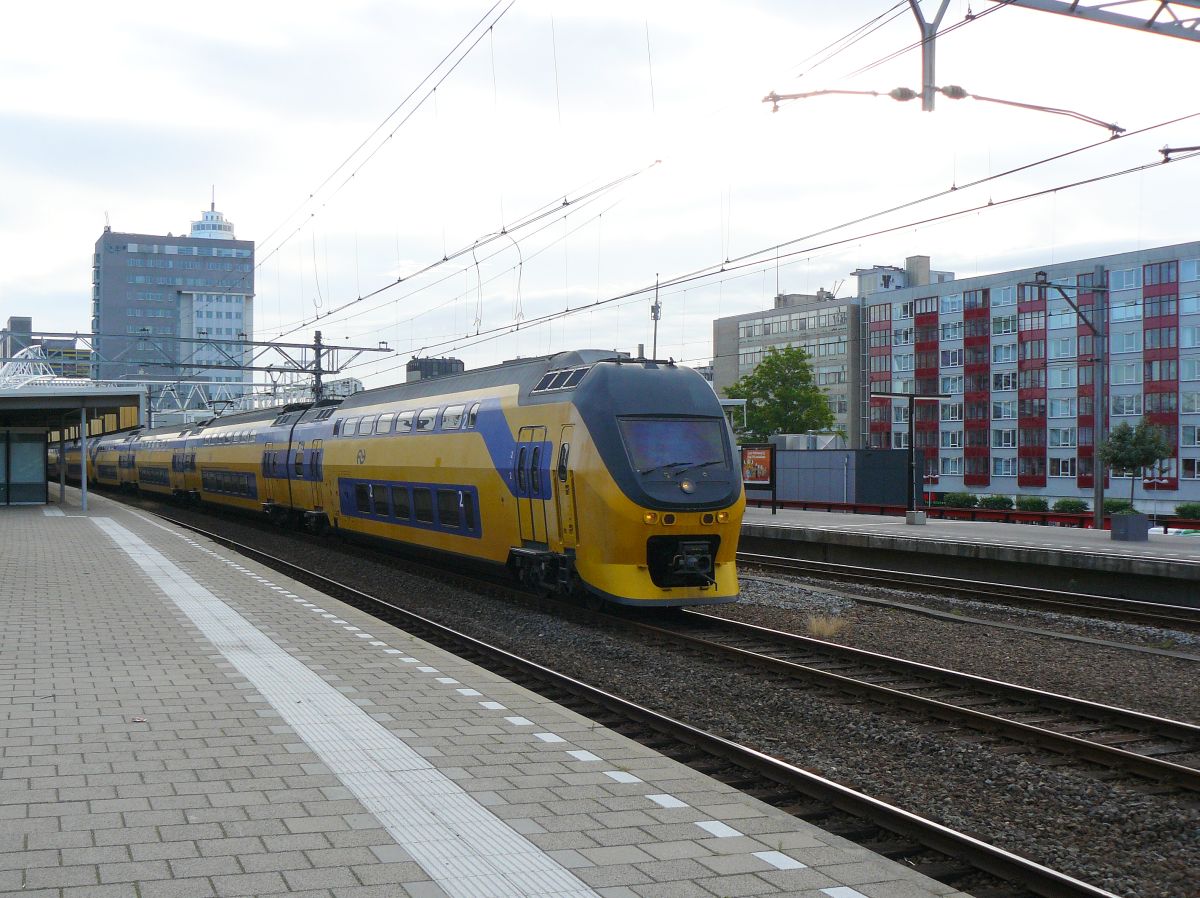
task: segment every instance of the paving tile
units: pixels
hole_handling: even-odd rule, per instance
[[[773,894],[799,895],[834,881],[813,869],[781,871],[752,856],[752,851],[781,850],[814,867],[833,863],[866,890],[894,888],[885,898],[927,897],[949,893],[665,758],[510,682],[195,536],[185,540],[97,495],[91,517],[50,518],[21,509],[0,511],[0,555],[57,575],[53,585],[40,577],[0,579],[0,658],[14,662],[18,674],[0,682],[0,892],[15,873],[58,877],[56,884],[21,891],[88,898],[227,896],[286,892],[293,898],[446,898],[445,892],[413,858],[420,844],[401,847],[369,806],[302,735],[245,670],[231,661],[100,528],[105,517],[176,566],[173,583],[191,578],[304,666],[351,710],[400,742],[485,817],[591,886],[603,898]],[[710,819],[746,834],[715,839],[694,824]],[[646,797],[669,794],[688,806],[663,807]],[[285,589],[324,611],[317,613],[283,595]]]

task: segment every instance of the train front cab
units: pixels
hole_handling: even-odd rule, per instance
[[[518,432],[512,477],[522,546],[512,552],[519,565],[542,568],[544,586],[563,585],[567,568],[593,596],[621,604],[669,606],[734,602],[738,592],[735,558],[744,502],[740,473],[734,461],[732,441],[717,399],[703,379],[689,370],[634,362],[598,365],[576,386],[571,423],[553,427],[524,426]]]

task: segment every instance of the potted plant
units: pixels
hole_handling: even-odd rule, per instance
[[[1144,541],[1148,538],[1149,518],[1135,510],[1133,506],[1134,487],[1144,468],[1154,465],[1171,455],[1172,449],[1160,429],[1142,420],[1135,428],[1124,422],[1115,427],[1099,449],[1099,459],[1107,467],[1129,471],[1131,475],[1130,506],[1128,510],[1115,511],[1110,519],[1111,539],[1121,541]]]

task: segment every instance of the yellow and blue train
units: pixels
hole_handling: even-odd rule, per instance
[[[506,363],[457,375],[360,392],[346,399],[222,416],[203,423],[113,435],[89,442],[89,475],[102,485],[199,500],[266,514],[283,521],[501,566],[535,589],[631,605],[674,606],[735,601],[738,589],[734,557],[745,503],[733,440],[714,392],[698,373],[672,364],[596,351],[576,351]]]

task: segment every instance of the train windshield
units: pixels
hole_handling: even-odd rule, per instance
[[[638,472],[644,474],[659,470],[670,470],[681,472],[694,467],[706,467],[718,470],[730,470],[726,446],[726,424],[723,419],[635,418],[619,418],[619,426],[630,461]]]

